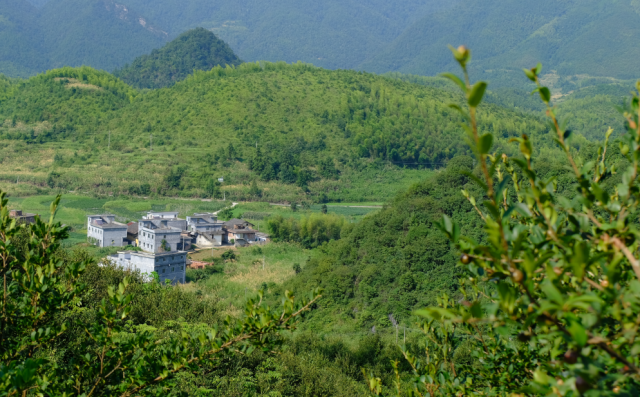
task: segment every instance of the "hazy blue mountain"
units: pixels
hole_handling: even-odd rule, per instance
[[[47,56],[40,40],[41,34],[37,21],[37,11],[34,6],[25,0],[1,0],[0,5],[0,72],[13,76],[25,77],[45,68],[48,63]]]
[[[237,66],[242,62],[225,42],[219,39],[211,32],[203,28],[198,28],[186,32],[160,49],[153,50],[150,54],[138,57],[129,65],[115,72],[115,75],[134,87],[141,88],[157,88],[168,87],[185,78],[196,70],[209,70],[216,66],[232,65]]]
[[[157,28],[144,17],[133,11],[128,6],[112,0],[51,0],[41,10],[39,19],[44,35],[44,42],[49,51],[52,67],[89,65],[98,69],[112,70],[155,48],[160,47],[168,40],[168,34],[162,30]]]
[[[397,0],[392,2],[380,0],[270,0],[193,0],[188,2],[173,0],[126,0],[130,5],[169,30],[170,34],[175,35],[187,29],[201,26],[211,30],[230,45],[243,60],[250,61],[261,60],[294,62],[299,60],[328,68],[353,68],[380,50],[404,31],[406,27],[423,15],[451,6],[460,0]]]
[[[610,76],[624,79],[638,76],[640,53],[640,26],[636,23],[640,17],[640,2],[633,0],[606,1],[598,0],[543,0],[527,3],[517,0],[495,0],[490,2],[478,0],[464,0],[452,8],[427,15],[412,25],[384,51],[360,65],[366,70],[377,72],[398,71],[405,73],[432,75],[455,67],[447,45],[465,44],[472,48],[474,55],[473,70],[506,84],[521,78],[520,68],[533,66],[540,60],[546,65],[546,70],[556,70],[559,75],[577,75]],[[514,74],[506,72],[505,69],[518,71]]]
[[[30,3],[37,7],[41,7],[43,6],[51,0],[28,0]]]

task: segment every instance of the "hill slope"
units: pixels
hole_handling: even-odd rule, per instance
[[[583,74],[624,78],[635,78],[640,57],[640,48],[635,44],[640,38],[640,30],[636,23],[640,12],[640,8],[634,0],[624,0],[612,2],[597,0],[576,0],[562,1],[544,0],[526,5],[516,0],[501,0],[489,2],[474,0],[464,0],[456,6],[436,14],[428,15],[408,28],[384,53],[375,56],[361,65],[364,69],[376,72],[385,72],[391,70],[424,75],[432,75],[455,67],[446,45],[466,44],[475,52],[473,71],[494,78],[492,82],[504,85],[511,83],[513,74],[506,73],[505,69],[518,71],[524,67],[530,67],[539,61],[543,62],[548,70],[556,70],[562,76]]]
[[[0,102],[0,118],[8,120],[0,131],[8,148],[0,168],[0,179],[30,181],[43,185],[52,167],[61,175],[61,182],[53,185],[70,189],[90,189],[95,192],[130,194],[142,184],[150,184],[153,191],[162,194],[206,197],[223,193],[209,183],[224,175],[227,194],[238,199],[256,198],[258,193],[250,190],[251,181],[258,180],[263,200],[278,201],[293,199],[379,201],[395,194],[386,184],[406,184],[414,175],[409,168],[439,168],[456,155],[468,151],[461,139],[460,118],[447,104],[460,99],[457,95],[440,89],[415,85],[378,76],[349,71],[329,71],[302,64],[267,64],[243,64],[236,68],[215,68],[208,72],[199,72],[169,88],[137,94],[107,74],[73,69],[52,72],[11,86],[7,100]],[[543,140],[545,127],[536,117],[516,113],[494,106],[487,106],[481,114],[482,131],[493,131],[501,142],[524,131]]]
[[[215,66],[222,65],[238,65],[242,62],[233,52],[229,46],[209,31],[202,28],[197,28],[184,33],[177,38],[160,49],[153,50],[150,55],[144,55],[135,59],[132,63],[113,73],[118,77],[129,84],[137,88],[149,88],[153,89],[171,86],[177,82],[184,79],[195,70],[209,70]]]

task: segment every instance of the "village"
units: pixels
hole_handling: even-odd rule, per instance
[[[125,224],[116,221],[115,214],[87,215],[87,242],[100,248],[113,247],[123,247],[123,250],[104,258],[126,269],[137,270],[146,275],[157,274],[159,282],[175,284],[186,282],[186,267],[201,268],[207,264],[188,260],[188,253],[198,249],[205,249],[217,247],[244,247],[255,244],[265,244],[269,238],[267,234],[253,229],[254,225],[242,219],[232,219],[228,221],[219,221],[216,213],[196,213],[181,220],[178,212],[161,212],[149,211],[139,220]],[[33,223],[38,215],[17,210],[10,210],[10,217],[22,223]]]

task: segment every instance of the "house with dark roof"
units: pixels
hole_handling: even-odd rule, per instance
[[[206,233],[212,231],[219,231],[223,230],[224,222],[218,222],[215,214],[207,213],[197,213],[192,216],[187,216],[187,227],[190,232],[195,233]]]
[[[247,242],[256,242],[256,231],[251,228],[253,225],[246,221],[238,219],[233,219],[225,223],[225,229],[227,233],[227,242],[235,242],[239,240],[243,240]]]
[[[115,221],[115,215],[88,215],[87,234],[88,242],[99,247],[111,247],[109,246],[119,247],[127,245],[127,225]]]
[[[170,226],[170,220],[166,219],[143,220],[139,220],[138,231],[138,246],[145,251],[153,253],[177,251],[183,249],[186,244],[182,229]],[[189,243],[191,238],[188,237]]]
[[[39,215],[31,213],[25,213],[21,210],[10,210],[9,213],[9,217],[12,219],[16,219],[18,224],[19,223],[30,224],[35,223],[35,217]]]

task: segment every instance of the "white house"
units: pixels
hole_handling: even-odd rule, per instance
[[[158,274],[160,282],[164,283],[166,280],[170,280],[172,284],[185,283],[186,275],[186,263],[187,253],[183,251],[179,251],[160,253],[152,253],[133,251],[121,251],[116,254],[109,257],[115,263],[125,269],[134,270],[140,270],[146,277],[149,281],[151,278],[151,273],[154,272]]]

